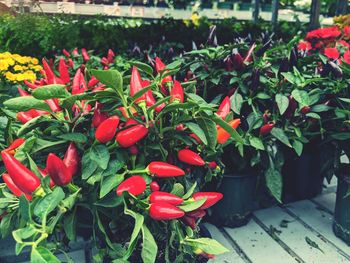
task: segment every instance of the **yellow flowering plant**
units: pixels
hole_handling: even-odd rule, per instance
[[[4,82],[8,82],[12,84],[14,83],[21,82],[25,80],[32,82],[36,81],[37,73],[43,68],[39,64],[39,59],[28,56],[22,56],[18,54],[13,54],[9,52],[0,53],[0,77]]]

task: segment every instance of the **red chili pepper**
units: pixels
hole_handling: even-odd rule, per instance
[[[125,107],[119,107],[118,110],[121,111],[121,112],[123,116],[123,117],[128,118],[130,117],[128,113],[128,112]],[[130,107],[130,111],[133,116],[137,116],[138,115],[137,111],[134,107]]]
[[[67,167],[64,163],[59,157],[52,153],[51,152],[48,156],[46,163],[46,168],[49,175],[56,185],[60,186],[64,186],[70,183],[72,179],[72,175],[71,170],[67,168]]]
[[[72,59],[68,59],[68,65],[71,69],[72,68],[74,67],[74,61]]]
[[[209,163],[208,166],[210,169],[214,169],[218,166],[216,162],[214,161],[213,161]]]
[[[175,206],[172,205],[167,203],[154,203],[150,205],[149,214],[152,219],[157,220],[171,220],[180,218],[184,216],[185,214],[184,212]]]
[[[187,216],[195,218],[202,218],[206,215],[206,211],[202,209],[199,209],[186,213]]]
[[[125,123],[124,127],[126,127],[134,125],[139,124],[135,119],[129,118],[128,118]]]
[[[95,86],[99,83],[99,80],[93,76],[92,76],[88,83],[88,87],[91,88]]]
[[[217,140],[219,144],[223,144],[230,138],[230,134],[225,130],[221,127],[219,127],[217,131]],[[234,129],[236,129],[239,125],[241,123],[240,119],[232,119],[228,124]]]
[[[104,86],[105,88],[105,85],[101,85],[97,87],[92,90],[93,93],[105,90]]]
[[[24,124],[34,118],[42,115],[49,114],[49,113],[44,111],[32,109],[25,112],[19,112],[16,114],[16,118],[21,122]]]
[[[77,173],[79,169],[80,159],[77,148],[73,142],[72,141],[69,145],[69,146],[66,151],[63,161],[63,162],[72,175],[73,176]]]
[[[137,155],[139,151],[138,152],[138,147],[135,145],[131,145],[133,146],[129,147],[129,149],[128,149],[130,154],[133,155]]]
[[[305,107],[302,107],[300,111],[302,114],[306,114],[310,112],[311,110],[312,109],[308,106],[303,106]]]
[[[263,115],[264,123],[268,123],[268,122],[270,119],[270,114],[268,110],[266,110]]]
[[[96,140],[97,140],[102,143],[106,143],[113,139],[117,131],[118,125],[120,120],[118,116],[111,116],[100,124],[96,130],[95,135]]]
[[[172,88],[170,93],[171,99],[170,97],[170,102],[177,101],[183,103],[184,101],[184,91],[180,83],[181,82],[179,82],[175,80]]]
[[[181,220],[182,220],[184,224],[192,228],[193,230],[196,229],[197,225],[196,220],[195,218],[191,217],[185,215]]]
[[[137,196],[143,193],[146,189],[146,183],[145,179],[141,176],[136,176],[133,176],[125,180],[117,187],[116,192],[118,196],[121,196],[123,192],[128,192],[133,195],[136,196]]]
[[[54,83],[55,76],[54,73],[51,68],[47,62],[45,58],[43,58],[42,61],[43,67],[45,74],[46,77],[49,84],[50,82],[50,84]]]
[[[108,113],[106,112],[101,112],[101,110],[103,106],[103,104],[96,101],[94,109],[94,113],[92,119],[92,123],[93,127],[97,128],[101,123],[107,119],[108,119]]]
[[[152,162],[148,165],[147,169],[148,167],[149,172],[157,177],[161,178],[172,177],[181,176],[185,175],[185,172],[180,168],[176,166],[163,162]]]
[[[70,80],[70,78],[69,71],[64,59],[62,57],[59,62],[59,65],[58,70],[60,74],[60,77],[64,84],[68,83]]]
[[[30,94],[24,90],[19,87],[17,87],[18,91],[21,97],[22,96],[30,96]]]
[[[81,49],[83,58],[85,62],[89,61],[90,59],[89,55],[86,49],[84,48]]]
[[[108,67],[109,63],[108,59],[106,57],[102,57],[100,62],[101,62],[102,65],[106,67]]]
[[[117,134],[116,139],[116,140],[121,147],[126,148],[127,148],[135,144],[139,141],[143,139],[148,133],[148,128],[141,124],[137,124],[137,125],[131,127],[127,129],[121,131]]]
[[[39,86],[37,85],[36,85],[26,80],[24,80],[24,84],[29,88],[31,89],[35,89]]]
[[[199,200],[205,198],[206,198],[206,200],[204,204],[199,208],[202,209],[206,209],[212,206],[224,197],[222,193],[214,192],[198,192],[194,194],[192,196],[194,200]]]
[[[163,72],[166,66],[165,65],[159,57],[156,57],[155,60],[155,65],[156,71],[158,74],[162,72],[162,70]],[[172,82],[172,77],[170,76],[165,76],[167,77],[163,78],[161,83],[163,87],[166,83],[171,82]],[[166,72],[168,72],[167,70]]]
[[[19,147],[24,143],[25,143],[25,140],[21,138],[17,138],[19,139],[14,140],[8,148],[7,148],[3,150],[10,154],[14,155],[15,154],[15,150]]]
[[[78,56],[79,54],[78,50],[76,47],[72,52],[73,57],[74,56]]]
[[[143,89],[142,80],[139,72],[135,65],[134,67],[133,65],[132,72],[130,82],[130,96],[133,97],[134,97],[136,93]],[[144,93],[141,97],[137,98],[135,102],[138,103],[146,100],[146,96]]]
[[[150,184],[150,188],[152,192],[159,191],[160,189],[159,185],[156,181],[152,181]]]
[[[81,83],[80,79],[82,75],[80,67],[76,72],[74,78],[73,76],[72,85],[72,95],[83,93],[80,90],[80,83]]]
[[[115,54],[111,49],[109,49],[107,55],[107,59],[109,63],[113,63],[114,62]]]
[[[264,136],[270,133],[273,128],[274,128],[275,124],[271,123],[272,124],[266,124],[262,126],[261,125],[260,132],[259,130],[260,135]]]
[[[176,126],[176,130],[179,131],[184,131],[185,130],[185,126],[183,124],[179,124]]]
[[[68,59],[70,57],[70,53],[65,49],[62,50],[64,51],[62,51],[65,57],[66,56]]]
[[[201,140],[196,134],[192,133],[189,135],[189,136],[194,139],[195,139],[195,140],[198,144],[202,144],[203,142]]]
[[[1,155],[7,171],[10,176],[15,184],[17,185],[20,190],[27,194],[32,194],[40,185],[40,181],[38,177],[31,171],[11,155],[10,154],[6,152],[2,152]]]
[[[287,118],[289,118],[293,117],[294,114],[296,109],[297,109],[298,105],[296,101],[293,97],[294,96],[289,96],[289,104],[287,109],[284,114]]]
[[[39,166],[38,169],[39,171],[42,176],[42,177],[46,177],[48,174],[47,170],[45,169],[41,169]],[[51,179],[53,178],[50,178],[50,183],[49,183],[51,190],[55,185],[55,184],[53,180]]]
[[[182,162],[192,165],[197,166],[203,166],[205,165],[205,161],[195,152],[191,150],[187,149],[183,149],[179,151],[178,152],[178,159]]]
[[[256,45],[254,42],[248,51],[246,57],[245,57],[243,62],[245,63],[246,62],[251,62],[252,60],[252,55],[254,50],[256,46]]]
[[[9,174],[5,173],[3,173],[2,177],[7,186],[15,196],[20,197],[23,193],[27,199],[28,201],[32,200],[32,196],[27,194],[26,194],[18,188],[18,187],[13,181]]]
[[[218,116],[222,118],[222,119],[226,119],[224,118],[230,113],[231,107],[230,98],[227,96],[226,96],[220,105],[218,111],[216,112]]]
[[[52,112],[56,112],[61,111],[61,106],[60,108],[58,99],[54,98],[53,99],[49,99],[45,101],[49,106]]]
[[[182,198],[170,193],[158,191],[154,191],[156,192],[152,192],[150,196],[150,203],[166,203],[171,204],[176,206],[181,204],[183,203],[183,199]]]

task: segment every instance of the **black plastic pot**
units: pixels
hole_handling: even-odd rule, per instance
[[[321,160],[319,152],[305,152],[299,157],[293,155],[289,155],[285,156],[285,163],[282,170],[283,180],[283,202],[289,202],[306,199],[312,198],[316,196],[322,192],[323,180],[321,173]]]
[[[350,209],[349,211],[350,203],[350,195],[347,195],[348,191],[350,190],[350,176],[346,177],[349,178],[347,181],[344,176],[338,176],[337,195],[336,199],[335,212],[333,226],[333,230],[336,236],[340,238],[350,246]]]
[[[212,207],[211,212],[212,212],[209,217],[209,221],[218,226],[237,227],[242,226],[248,223],[250,219],[255,203],[254,204],[255,199],[257,183],[258,174],[234,175],[236,174],[225,174],[217,191],[223,193],[224,197],[216,205]]]

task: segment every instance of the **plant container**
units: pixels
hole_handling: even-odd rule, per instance
[[[350,174],[346,175],[339,175],[338,178],[337,192],[335,210],[333,226],[333,230],[336,236],[341,239],[350,246],[350,208],[349,210],[350,204]]]
[[[210,216],[209,217],[210,222],[211,222],[217,226],[239,227],[247,224],[251,218],[252,213],[255,203],[255,199],[258,175],[250,172],[249,174],[224,174],[217,191],[222,193],[225,197],[212,207]]]

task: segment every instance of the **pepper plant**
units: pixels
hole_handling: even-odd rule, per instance
[[[181,68],[181,62],[177,61],[167,66],[157,57],[155,69],[146,64],[135,62],[132,71],[122,72],[115,70],[88,69],[83,65],[75,70],[59,67],[59,75],[43,60],[45,73],[37,85],[23,85],[21,96],[4,102],[6,115],[11,119],[6,137],[9,146],[2,150],[2,159],[4,163],[3,184],[1,190],[1,210],[2,218],[0,226],[2,237],[11,234],[17,242],[16,253],[20,254],[24,247],[31,247],[31,261],[59,262],[55,254],[69,250],[69,241],[74,241],[78,235],[88,238],[95,249],[94,261],[99,262],[106,260],[140,262],[193,262],[200,257],[210,258],[228,250],[216,241],[206,237],[200,237],[198,224],[208,209],[222,198],[222,194],[214,192],[201,192],[201,186],[219,173],[223,147],[234,143],[240,146],[244,142],[241,135],[236,130],[240,123],[227,108],[208,102],[196,94],[194,82],[178,82],[176,74]]]

